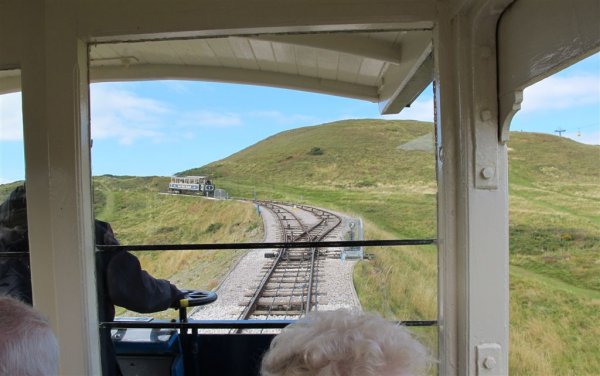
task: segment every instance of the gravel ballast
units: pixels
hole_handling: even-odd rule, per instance
[[[262,249],[258,250],[250,250],[239,260],[216,290],[218,297],[217,301],[209,305],[197,308],[190,318],[198,320],[238,320],[244,308],[241,303],[246,301],[250,298],[244,296],[246,292],[254,289],[263,274],[263,267],[272,261],[264,257],[264,253],[276,251],[271,249]],[[352,271],[356,261],[326,258],[320,264],[318,288],[320,299],[323,303],[319,302],[316,307],[317,310],[333,310],[341,308],[359,308],[360,304],[355,291],[352,279]],[[265,233],[264,242],[278,242],[283,241],[276,216],[269,210],[261,205],[259,209],[264,225]],[[336,212],[342,219],[341,230],[335,230],[324,239],[328,241],[343,240],[343,230],[352,218]],[[304,210],[290,207],[299,218],[309,223],[315,223],[314,216]],[[283,316],[277,319],[285,319]]]

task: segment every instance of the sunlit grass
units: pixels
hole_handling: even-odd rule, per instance
[[[102,177],[97,179],[97,191],[106,205],[99,209],[98,219],[110,222],[117,238],[122,245],[141,244],[223,243],[262,241],[263,235],[262,221],[255,211],[252,205],[246,202],[212,200],[199,197],[160,194],[159,185],[153,188],[142,185],[124,190],[119,188],[121,179]],[[245,252],[238,250],[200,250],[196,251],[146,251],[134,252],[139,259],[143,269],[155,277],[168,280],[181,289],[190,289],[213,290],[220,284],[228,271]],[[176,318],[176,311],[171,310],[150,315],[159,318]],[[117,314],[137,317],[136,313],[118,309]]]
[[[375,247],[367,248],[365,252],[374,254],[374,259],[359,262],[354,272],[354,283],[363,308],[369,311],[376,311],[390,319],[399,320],[435,320],[437,316],[437,253],[434,246],[404,246],[400,247]],[[367,236],[374,239],[383,238],[382,231],[367,223],[365,228]]]
[[[600,369],[600,326],[598,322],[600,318],[600,298],[595,299],[574,291],[543,283],[533,274],[522,273],[513,268],[510,275],[511,283],[510,321],[511,325],[510,370],[511,375],[595,375]]]

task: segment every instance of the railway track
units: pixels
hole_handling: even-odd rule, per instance
[[[263,319],[287,319],[300,317],[312,310],[320,303],[325,304],[323,293],[319,291],[319,284],[322,280],[320,273],[323,259],[331,254],[316,247],[305,248],[283,248],[264,255],[272,259],[263,269],[263,274],[255,288],[247,291],[246,296],[250,299],[244,303],[245,307],[239,318],[242,320],[258,318]],[[264,210],[269,210],[276,216],[278,223],[278,233],[279,241],[292,243],[305,242],[316,242],[326,240],[327,236],[333,234],[343,221],[338,215],[321,209],[303,205],[297,205],[267,201],[260,201],[256,203]]]

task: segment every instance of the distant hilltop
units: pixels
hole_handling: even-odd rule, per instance
[[[182,172],[177,175],[208,175],[234,181],[246,181],[250,179],[262,182],[280,182],[289,185],[312,186],[325,185],[352,188],[375,186],[435,186],[434,128],[432,123],[426,122],[399,120],[346,120],[285,131],[269,137],[226,158],[198,168],[193,168]],[[547,134],[520,132],[511,132],[508,144],[511,179],[542,179],[551,171],[554,177],[561,179],[589,179],[598,176],[598,162],[600,158],[600,146],[582,144],[570,139]]]

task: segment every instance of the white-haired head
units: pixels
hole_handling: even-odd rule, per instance
[[[377,315],[342,309],[334,311],[322,311],[311,314],[288,327],[275,337],[263,359],[261,372],[263,376],[385,376],[418,375],[426,373],[431,359],[428,351],[420,342],[415,339],[405,327],[386,320]]]
[[[58,368],[59,350],[57,341],[46,318],[28,305],[10,297],[0,295],[0,375],[18,375],[23,376],[54,375],[58,374]]]

